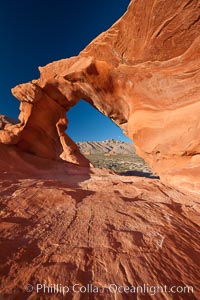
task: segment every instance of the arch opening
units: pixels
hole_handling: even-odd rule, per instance
[[[91,162],[93,166],[100,168],[107,168],[124,175],[133,175],[147,177],[152,177],[152,171],[145,161],[136,154],[133,142],[123,133],[122,129],[115,124],[111,119],[103,114],[97,109],[83,99],[81,99],[67,112],[68,126],[66,133],[76,144],[80,150],[83,156]]]

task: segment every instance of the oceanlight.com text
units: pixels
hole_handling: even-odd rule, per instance
[[[174,285],[170,286],[164,285],[153,285],[145,284],[136,286],[130,285],[132,286],[127,286],[119,285],[112,283],[103,287],[100,287],[92,284],[82,285],[78,283],[71,286],[59,284],[55,284],[37,283],[35,286],[31,284],[27,284],[26,289],[27,293],[32,293],[34,290],[38,294],[61,294],[64,296],[69,293],[94,294],[144,294],[155,295],[160,293],[179,294],[193,294],[194,290],[193,286],[187,285],[178,285],[180,286]]]

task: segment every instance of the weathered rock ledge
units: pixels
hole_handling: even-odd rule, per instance
[[[76,57],[65,59],[51,63],[44,67],[39,67],[40,73],[40,78],[31,82],[17,86],[12,91],[14,96],[19,99],[21,112],[19,117],[21,124],[0,132],[0,143],[13,144],[24,151],[49,159],[61,159],[81,165],[87,166],[88,162],[81,154],[73,141],[64,133],[67,127],[66,112],[82,98],[113,120],[134,141],[139,155],[143,157],[158,174],[162,181],[177,188],[199,192],[200,188],[200,141],[199,137],[200,119],[200,100],[199,96],[200,80],[200,9],[199,0],[188,1],[137,0],[131,1],[127,11],[110,29],[103,33],[94,40]]]
[[[69,300],[84,299],[104,300],[143,299],[178,299],[183,300],[192,299],[196,300],[200,298],[199,287],[200,250],[199,245],[199,197],[185,194],[164,185],[158,180],[145,178],[120,176],[106,170],[92,168],[75,166],[68,163],[58,162],[37,157],[24,153],[19,154],[13,146],[0,146],[0,196],[1,200],[0,231],[1,240],[0,271],[1,282],[0,287],[1,299],[10,300],[65,299]],[[106,290],[100,293],[90,293],[72,292],[71,288],[65,296],[55,292],[49,295],[42,290],[36,291],[37,284],[45,284],[49,286],[56,284],[71,287],[76,284],[83,286],[90,284],[99,288],[108,288],[112,283],[121,286],[165,286],[169,289],[175,287],[193,286],[194,292],[185,293],[159,292],[153,295],[153,290],[149,293],[119,293],[113,294]],[[34,291],[26,292],[27,284],[33,285]]]
[[[0,299],[11,300],[81,299],[85,300],[162,299],[186,300],[191,299],[200,300],[199,284],[200,254],[199,239],[200,143],[199,135],[200,121],[200,97],[199,93],[200,81],[200,0],[185,1],[159,0],[131,1],[126,14],[107,31],[99,36],[76,57],[61,60],[40,68],[40,79],[14,87],[12,92],[20,102],[20,123],[12,125],[2,120],[0,134],[0,198],[1,202],[0,227],[1,244],[0,287]],[[91,167],[72,140],[65,133],[67,126],[66,112],[82,98],[87,101],[118,124],[134,142],[138,152],[160,176],[161,180],[116,175],[112,172]],[[75,284],[82,286],[89,284],[105,289],[100,293],[83,293],[71,291],[64,296],[59,293],[51,295],[36,291],[37,284],[73,286]],[[112,283],[121,286],[167,286],[167,293],[150,294],[110,293],[107,289]],[[174,286],[179,287],[193,286],[193,293],[172,292]]]

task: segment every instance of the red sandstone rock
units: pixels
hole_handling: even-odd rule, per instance
[[[103,33],[88,45],[78,56],[51,63],[44,67],[40,67],[40,79],[14,88],[13,93],[21,102],[20,126],[14,127],[9,133],[4,131],[0,133],[0,141],[4,143],[16,144],[19,148],[38,156],[55,159],[62,159],[82,165],[88,165],[87,161],[80,153],[71,139],[64,134],[67,124],[65,113],[82,98],[89,102],[119,125],[134,142],[138,152],[160,176],[163,181],[179,188],[181,187],[187,190],[200,190],[200,141],[199,137],[200,115],[199,89],[200,85],[200,40],[199,36],[200,26],[200,9],[199,0],[193,1],[152,0],[144,1],[137,0],[131,2],[127,11],[109,30]]]
[[[128,299],[184,299],[199,299],[199,257],[200,253],[199,244],[199,197],[184,194],[164,185],[158,180],[144,178],[119,176],[109,171],[92,168],[81,167],[65,162],[60,162],[44,159],[25,153],[20,153],[14,146],[0,145],[0,195],[1,199],[0,230],[1,243],[0,266],[0,294],[2,299],[10,300],[41,299],[87,299],[119,300]],[[112,283],[122,287],[139,286],[167,286],[168,290],[174,286],[192,286],[195,293],[164,293],[158,292],[154,296],[150,293],[120,293],[112,294],[108,289]],[[105,287],[104,292],[89,293],[72,292],[72,288],[65,296],[54,291],[51,295],[36,291],[37,284],[45,284],[50,287],[55,284],[71,287],[76,284],[83,286],[90,284],[99,288]],[[31,284],[35,289],[31,292],[26,291],[27,284]]]
[[[2,122],[0,134],[0,184],[1,216],[0,228],[1,244],[0,267],[1,285],[0,298],[9,300],[40,299],[49,299],[49,295],[42,293],[38,295],[34,289],[30,294],[24,290],[28,283],[34,286],[38,283],[86,286],[89,282],[100,288],[107,287],[114,283],[120,286],[135,286],[147,284],[151,286],[166,285],[169,289],[173,286],[194,286],[194,293],[171,293],[151,295],[137,293],[137,295],[121,293],[114,295],[105,289],[101,294],[68,293],[64,299],[155,299],[199,299],[199,196],[189,193],[191,191],[199,192],[199,170],[200,144],[199,133],[200,121],[199,88],[200,82],[199,1],[182,1],[136,0],[131,2],[127,13],[106,32],[97,37],[79,56],[52,63],[40,69],[40,79],[29,83],[20,85],[13,89],[13,93],[20,101],[20,124],[12,125]],[[143,178],[119,176],[107,170],[101,170],[89,167],[88,163],[65,133],[67,122],[65,113],[82,98],[83,98],[117,123],[134,141],[138,152],[159,174],[162,180],[178,188],[184,187],[187,193],[169,187],[157,180]],[[63,299],[61,294],[52,294],[50,299]],[[86,165],[81,167],[72,163]]]

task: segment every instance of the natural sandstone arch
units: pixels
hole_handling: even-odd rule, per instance
[[[88,164],[70,139],[64,133],[67,123],[65,116],[66,111],[78,101],[83,98],[113,120],[134,142],[138,152],[160,176],[162,180],[178,187],[182,186],[190,190],[200,190],[199,178],[200,170],[200,140],[199,136],[200,120],[200,103],[199,99],[200,75],[200,1],[148,0],[144,1],[136,0],[130,3],[128,10],[109,30],[98,37],[81,52],[79,56],[51,63],[40,69],[40,78],[29,83],[20,85],[13,89],[13,93],[21,102],[20,125],[14,126],[8,131],[1,132],[0,138],[2,143],[16,144],[22,149],[36,155],[52,159],[63,159],[83,165]]]
[[[6,140],[2,138],[2,142],[14,144],[22,150],[36,155],[42,157],[50,159],[61,159],[82,165],[88,165],[88,161],[85,158],[79,151],[76,145],[65,132],[67,125],[66,112],[80,100],[83,99],[92,105],[104,114],[109,117],[118,125],[124,129],[126,128],[128,108],[126,104],[122,99],[118,101],[116,108],[113,108],[115,99],[113,97],[114,87],[114,80],[109,73],[109,65],[104,62],[96,62],[94,58],[86,58],[84,57],[79,59],[78,64],[69,69],[69,73],[63,75],[61,80],[61,76],[56,76],[52,79],[52,73],[48,74],[48,68],[46,73],[47,77],[42,77],[46,71],[45,68],[40,68],[41,73],[41,77],[38,81],[34,81],[30,83],[20,85],[12,89],[13,95],[21,101],[20,108],[21,112],[19,116],[21,124],[16,126],[15,131],[15,135]],[[103,103],[98,95],[103,92],[108,95],[110,99],[110,103]],[[68,67],[68,59],[62,62]],[[57,61],[50,66],[54,68],[57,63]],[[91,80],[93,81],[92,85],[87,83]],[[7,132],[8,137],[12,131],[14,126],[11,131]],[[75,78],[78,75],[80,79]],[[73,68],[76,68],[74,73]],[[96,96],[95,91],[98,91]],[[98,78],[96,83],[96,76]]]

